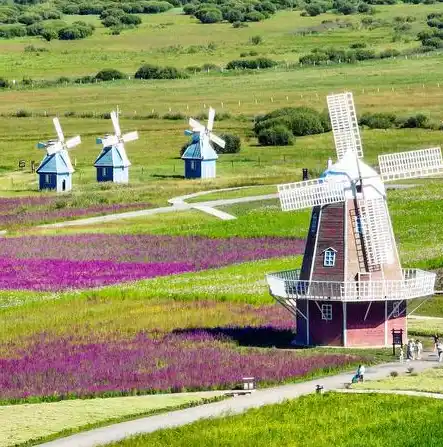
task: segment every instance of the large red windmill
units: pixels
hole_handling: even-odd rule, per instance
[[[327,96],[327,100],[337,154],[337,162],[329,166],[319,179],[282,185],[278,187],[282,210],[291,211],[313,207],[301,269],[279,272],[266,276],[273,297],[296,317],[296,343],[304,345],[373,346],[388,346],[392,341],[390,335],[392,329],[402,329],[406,336],[406,304],[409,299],[428,296],[434,293],[435,274],[417,269],[402,269],[400,263],[387,205],[384,182],[443,173],[443,161],[440,147],[379,156],[380,174],[362,161],[363,153],[352,93]]]

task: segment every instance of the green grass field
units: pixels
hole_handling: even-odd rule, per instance
[[[4,406],[0,406],[0,417],[2,421],[0,428],[0,446],[4,447],[28,445],[35,445],[45,440],[52,439],[72,433],[151,414],[200,403],[207,399],[213,398],[221,394],[216,392],[168,395],[136,396],[109,398],[69,400],[58,402]],[[26,420],[26,427],[22,424]]]
[[[443,437],[442,413],[443,403],[438,400],[400,396],[368,395],[346,395],[329,393],[321,396],[313,395],[286,402],[282,404],[267,406],[241,415],[202,421],[183,427],[159,431],[149,435],[134,437],[111,445],[120,447],[201,446],[220,446],[231,447],[249,445],[283,446],[292,447],[311,446],[320,447],[333,445],[343,447],[366,445],[373,447],[391,446],[398,447],[407,445],[424,447],[441,445]]]
[[[395,377],[391,377],[381,380],[366,382],[355,384],[352,387],[356,389],[392,390],[406,390],[439,393],[443,392],[442,380],[443,376],[443,369],[440,367],[436,368],[430,369],[417,374],[412,373]],[[410,367],[414,368],[414,362],[410,362]]]

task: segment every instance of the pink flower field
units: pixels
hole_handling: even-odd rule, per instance
[[[171,332],[147,331],[128,338],[116,333],[110,333],[105,337],[89,332],[73,335],[60,335],[40,334],[23,341],[10,344],[0,360],[0,399],[20,399],[32,397],[44,397],[91,396],[233,388],[241,382],[242,377],[252,376],[262,383],[275,383],[310,375],[320,370],[324,372],[333,369],[346,367],[369,358],[353,354],[331,353],[309,353],[293,350],[253,347],[276,343],[288,344],[292,337],[293,322],[288,312],[278,306],[264,306],[236,305],[236,310],[249,325],[206,328],[179,327]],[[191,305],[204,311],[205,306],[215,306],[212,302],[202,302]],[[224,303],[225,313],[230,314],[230,304]],[[187,312],[190,304],[182,303],[183,313]]]
[[[96,287],[123,282],[219,267],[247,261],[302,254],[304,243],[300,240],[285,238],[242,238],[214,239],[202,237],[86,234],[67,236],[41,236],[4,238],[0,239],[0,288],[48,291]]]

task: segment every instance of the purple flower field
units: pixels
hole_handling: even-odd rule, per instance
[[[140,202],[125,204],[110,204],[94,205],[87,207],[66,207],[58,209],[56,206],[57,202],[57,197],[27,197],[29,198],[0,199],[0,228],[9,226],[20,225],[25,225],[58,221],[110,213],[116,213],[135,210],[150,208],[152,204]]]
[[[0,289],[9,290],[20,289],[42,291],[56,291],[74,288],[86,288],[97,287],[125,281],[133,281],[145,278],[181,273],[194,270],[193,265],[184,263],[121,263],[109,261],[80,261],[46,260],[42,262],[36,259],[0,259]]]
[[[224,388],[232,388],[240,383],[243,376],[252,376],[262,382],[278,382],[307,375],[317,370],[346,366],[359,361],[360,357],[353,355],[331,354],[300,355],[290,351],[274,349],[267,350],[249,349],[239,350],[232,341],[201,331],[193,331],[183,334],[140,334],[133,339],[116,341],[80,343],[71,338],[50,339],[46,336],[36,337],[26,350],[16,352],[13,358],[0,359],[0,398],[9,399],[36,396],[65,396],[71,394],[82,396],[98,395],[109,392],[116,393],[130,393],[136,390],[147,392],[156,392]]]
[[[74,288],[86,288],[132,280],[219,267],[241,262],[302,254],[304,243],[300,240],[284,238],[239,238],[219,239],[185,236],[117,235],[93,234],[81,235],[16,237],[0,239],[0,266],[2,270],[0,277],[0,289],[59,290]]]

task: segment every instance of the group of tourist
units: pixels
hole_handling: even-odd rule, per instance
[[[408,339],[406,345],[405,344],[406,354],[406,359],[409,360],[420,360],[421,358],[422,353],[423,349],[423,346],[420,340],[418,340]],[[401,362],[404,358],[404,350],[405,349],[401,348],[400,355]]]

